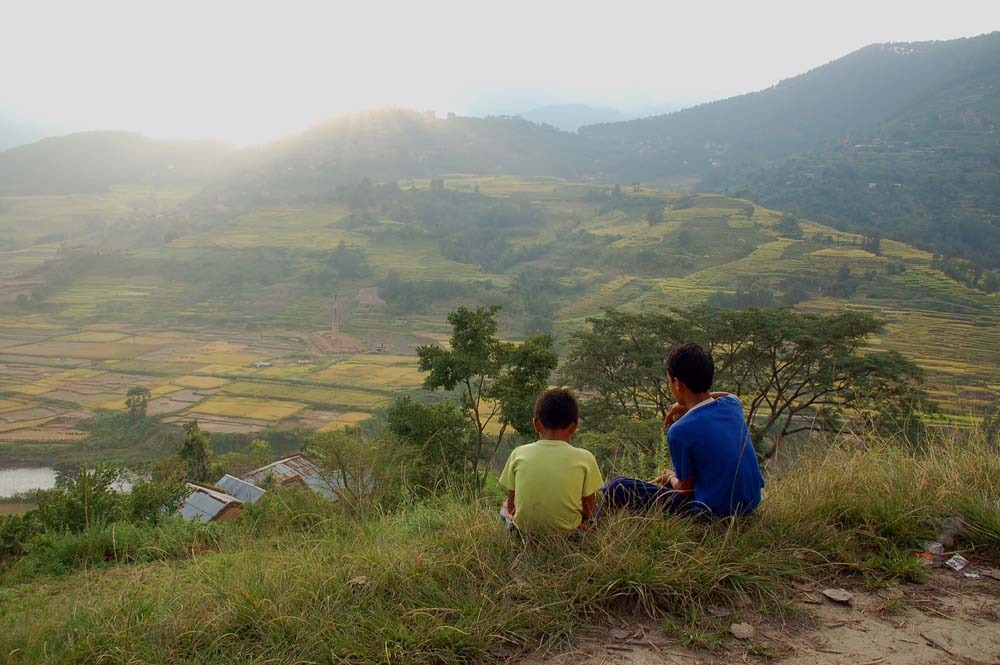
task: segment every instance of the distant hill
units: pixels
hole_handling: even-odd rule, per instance
[[[1000,31],[979,37],[940,42],[877,44],[868,46],[835,61],[761,91],[697,106],[667,115],[583,128],[580,132],[605,154],[604,171],[626,179],[648,179],[679,174],[703,173],[715,168],[748,162],[759,163],[778,160],[845,142],[854,133],[868,131],[934,94],[967,79],[993,73],[1000,64]]]
[[[57,132],[48,132],[44,128],[11,115],[0,112],[0,151],[36,141],[48,135],[54,134]]]
[[[122,132],[83,132],[44,140],[0,152],[0,195],[25,194],[57,194],[101,191],[115,184],[130,183],[162,184],[192,182],[205,182],[216,173],[224,158],[234,150],[232,143],[217,141],[170,141],[150,139],[139,134]]]
[[[258,203],[269,201],[307,201],[328,198],[337,184],[355,183],[365,176],[380,180],[392,180],[416,177],[427,178],[456,173],[583,176],[587,169],[584,146],[577,136],[516,117],[500,116],[480,118],[450,116],[443,119],[432,114],[400,109],[382,109],[338,116],[296,135],[242,152],[230,176],[212,188],[208,194]]]
[[[532,122],[550,125],[564,131],[575,132],[582,126],[594,124],[626,121],[631,119],[632,117],[616,109],[604,107],[595,107],[579,104],[560,104],[540,107],[518,114],[521,117]]]

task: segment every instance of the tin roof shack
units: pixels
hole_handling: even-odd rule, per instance
[[[191,492],[177,512],[184,518],[191,521],[208,522],[212,521],[229,522],[239,517],[243,511],[243,501],[222,492],[190,483],[186,485]]]
[[[267,487],[269,482],[280,486],[297,483],[304,487],[314,491],[331,500],[337,500],[339,491],[343,488],[338,478],[324,475],[317,465],[302,455],[298,454],[277,461],[243,475],[241,480],[258,487]]]
[[[246,503],[255,503],[266,493],[265,490],[255,485],[230,475],[226,474],[214,485],[228,495]]]

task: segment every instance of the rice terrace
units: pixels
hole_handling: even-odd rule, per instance
[[[131,187],[96,195],[3,198],[0,229],[11,248],[0,253],[4,302],[0,329],[3,400],[0,405],[0,437],[6,459],[41,460],[68,455],[85,433],[75,427],[101,409],[123,409],[127,387],[140,384],[150,390],[149,412],[174,423],[195,419],[209,432],[250,433],[268,428],[303,427],[325,430],[359,422],[402,390],[416,390],[423,379],[416,368],[415,346],[445,340],[442,313],[465,292],[498,293],[514,281],[512,271],[444,258],[436,242],[401,236],[402,221],[381,218],[359,225],[348,210],[336,207],[256,208],[215,229],[179,234],[168,242],[110,252],[111,270],[88,268],[48,291],[38,306],[23,304],[32,289],[47,280],[46,268],[75,246],[85,247],[99,218],[102,228],[127,227],[134,216],[172,217],[183,199],[181,193]],[[609,211],[590,199],[595,186],[552,178],[458,176],[445,177],[445,188],[537,208],[544,217],[544,225],[517,232],[510,245],[534,252],[528,263],[553,269],[567,263],[551,313],[558,339],[607,307],[634,309],[692,305],[741,287],[748,279],[774,283],[804,275],[842,272],[859,283],[850,299],[809,293],[796,307],[821,312],[846,307],[874,313],[887,324],[885,333],[871,344],[904,352],[929,371],[931,392],[945,408],[936,418],[971,423],[998,395],[1000,362],[1000,300],[951,280],[931,266],[932,255],[897,242],[883,240],[877,254],[859,247],[863,238],[802,219],[794,239],[777,230],[783,214],[719,195],[683,195],[649,187],[623,192],[624,207]],[[208,288],[189,289],[171,267],[197,261],[218,261],[232,271],[260,259],[275,274],[220,294]],[[394,279],[450,286],[458,295],[428,302],[426,310],[400,313],[380,298],[378,287],[391,274]],[[347,249],[367,259],[367,273],[327,283],[309,279],[324,253]],[[653,261],[679,239],[698,246],[700,253],[681,257],[689,273],[678,276],[643,269],[642,258]],[[329,326],[331,294],[341,301],[341,329],[358,342],[356,353],[333,353],[317,344]],[[594,259],[570,266],[567,245]],[[87,212],[67,220],[64,209],[81,204]],[[662,209],[662,219],[649,223],[650,209]],[[402,185],[426,190],[427,180]],[[725,242],[708,240],[725,230]],[[55,233],[63,240],[45,243]]]

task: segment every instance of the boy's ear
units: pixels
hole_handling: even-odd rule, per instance
[[[571,437],[578,429],[579,425],[579,421],[576,421],[571,424],[568,428],[568,433]]]
[[[541,422],[538,418],[535,418],[533,422],[534,429],[537,433],[541,433],[543,426]]]

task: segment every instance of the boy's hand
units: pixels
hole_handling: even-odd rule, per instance
[[[671,481],[676,475],[672,470],[668,470],[656,478],[653,482],[655,484],[664,486],[668,487],[672,487]]]
[[[675,402],[668,410],[663,423],[664,429],[668,428],[687,412],[688,408],[685,406]]]

